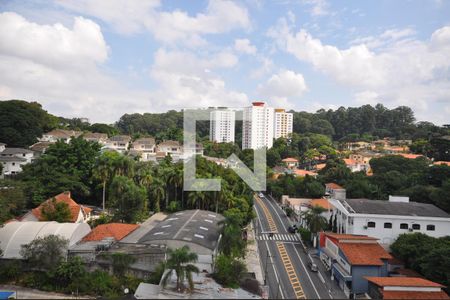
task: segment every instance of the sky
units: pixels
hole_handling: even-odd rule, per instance
[[[168,1],[152,0],[38,0],[24,1],[0,0],[0,100],[21,99],[40,102],[49,113],[66,117],[86,117],[92,122],[116,122],[124,113],[162,112],[172,109],[217,106],[243,107],[256,100],[268,102],[271,106],[310,112],[325,109],[381,103],[390,108],[406,104],[414,110],[418,121],[430,121],[436,124],[450,124],[450,0],[356,0],[350,1],[308,0],[243,0],[239,1],[217,0]]]

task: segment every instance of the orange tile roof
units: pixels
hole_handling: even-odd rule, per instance
[[[316,170],[321,170],[326,167],[326,164],[324,163],[320,164],[315,165]]]
[[[63,202],[67,204],[68,205],[71,212],[71,222],[76,222],[78,218],[80,210],[82,210],[85,214],[89,213],[92,209],[85,207],[82,206],[76,203],[71,197],[70,192],[63,192],[53,197],[48,199],[44,202],[40,204],[37,208],[32,209],[32,213],[39,221],[43,221],[42,215],[42,211],[43,205],[47,203],[51,203],[52,199],[55,198],[57,204],[58,203]]]
[[[83,239],[83,241],[99,241],[105,238],[109,237],[113,237],[118,242],[140,226],[135,224],[111,223],[107,224],[103,224],[96,227],[86,236]]]
[[[382,287],[389,286],[414,287],[444,287],[443,285],[439,284],[426,279],[415,277],[364,277],[364,278],[378,286]]]
[[[403,154],[397,154],[405,158],[411,159],[415,159],[419,157],[423,157],[423,155],[413,154],[407,154],[401,153]]]
[[[335,183],[326,183],[325,186],[332,189],[344,189],[343,187]]]
[[[325,235],[336,239],[339,241],[340,240],[378,240],[377,238],[366,236],[368,235],[363,235],[345,234],[340,234],[329,232],[325,232]]]
[[[436,292],[432,292],[410,291],[383,291],[383,299],[450,299],[448,295],[443,291]]]
[[[395,269],[395,273],[408,277],[419,277],[421,278],[424,277],[417,272],[411,269],[401,268],[397,268],[399,269]],[[390,261],[389,262],[390,264]]]
[[[302,169],[298,169],[294,171],[295,175],[303,177],[307,175],[313,176],[317,176],[318,174],[314,172]]]
[[[343,161],[344,161],[346,165],[355,165],[357,162],[355,160],[351,159],[343,159]]]
[[[311,206],[319,206],[327,210],[328,210],[332,209],[332,207],[328,200],[323,198],[321,199],[312,199],[310,202]]]
[[[286,158],[281,161],[283,162],[298,162],[298,160],[294,158],[288,157],[290,158]]]
[[[450,166],[450,161],[437,161],[432,164],[436,165],[445,165]]]
[[[389,259],[392,257],[382,246],[377,243],[339,243],[339,247],[352,265],[383,265],[382,259]]]

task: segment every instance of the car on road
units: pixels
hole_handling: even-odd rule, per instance
[[[309,267],[311,271],[316,272],[318,272],[318,268],[316,264],[312,262],[308,262],[308,267]]]
[[[263,193],[259,193],[259,197],[262,198],[264,198],[265,197]]]
[[[291,233],[296,233],[297,230],[297,226],[295,225],[291,226],[288,227],[288,232]]]

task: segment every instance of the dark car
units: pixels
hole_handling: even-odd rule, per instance
[[[308,267],[309,267],[311,271],[316,272],[318,271],[318,268],[316,264],[312,262],[308,262]]]
[[[295,225],[291,226],[288,227],[288,232],[291,233],[296,233],[297,230],[297,226]]]

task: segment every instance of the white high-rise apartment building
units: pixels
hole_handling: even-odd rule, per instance
[[[210,112],[210,140],[214,142],[221,143],[229,143],[235,141],[235,111],[225,108],[219,108]]]
[[[268,106],[263,102],[253,102],[252,106],[244,108],[243,115],[243,126],[242,149],[257,149],[265,147],[270,148],[273,146],[274,130],[274,109]]]
[[[274,138],[277,139],[282,137],[285,138],[292,134],[293,130],[293,115],[292,113],[288,113],[283,109],[275,109],[274,126]]]

